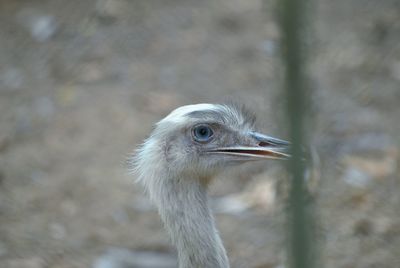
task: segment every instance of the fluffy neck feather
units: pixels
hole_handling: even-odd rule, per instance
[[[181,268],[197,267],[212,268],[225,268],[229,267],[226,253],[221,240],[215,227],[214,220],[208,205],[207,195],[205,187],[195,179],[182,178],[176,179],[176,178],[164,184],[158,205],[160,215],[178,251],[179,257],[179,264]]]

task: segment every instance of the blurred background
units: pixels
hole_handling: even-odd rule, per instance
[[[174,267],[175,254],[155,209],[151,206],[132,176],[127,176],[125,159],[151,130],[154,123],[178,106],[191,103],[234,101],[244,103],[257,113],[260,127],[267,134],[285,138],[282,124],[283,112],[281,52],[276,1],[268,0],[89,0],[52,1],[0,0],[0,268],[83,268]],[[400,2],[396,0],[315,0],[309,10],[310,34],[306,38],[309,43],[310,85],[312,89],[314,127],[310,139],[320,158],[311,187],[315,200],[319,254],[325,268],[353,268],[400,267],[400,154]],[[285,268],[285,250],[284,205],[287,198],[283,164],[273,161],[242,166],[220,176],[210,188],[218,226],[227,249],[232,267]],[[134,266],[131,262],[142,262],[142,266]]]

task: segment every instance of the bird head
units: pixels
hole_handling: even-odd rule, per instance
[[[197,104],[179,107],[157,123],[151,135],[137,152],[134,161],[140,178],[155,172],[160,165],[164,168],[163,172],[170,174],[174,177],[179,177],[187,175],[208,178],[228,165],[234,165],[250,161],[266,159],[287,159],[289,146],[288,142],[255,131],[255,116],[243,108],[231,105],[207,104]]]

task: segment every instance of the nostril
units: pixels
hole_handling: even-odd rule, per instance
[[[273,145],[271,143],[262,141],[261,143],[260,141],[258,145],[261,147],[265,147]]]

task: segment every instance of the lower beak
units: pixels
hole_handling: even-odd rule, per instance
[[[250,146],[244,146],[242,145],[226,147],[218,148],[208,151],[210,153],[215,153],[234,156],[244,157],[243,161],[244,160],[250,160],[273,159],[280,159],[282,160],[287,159],[291,156],[288,154],[290,143],[288,142],[259,133],[255,132],[250,132],[250,136],[255,143]]]

